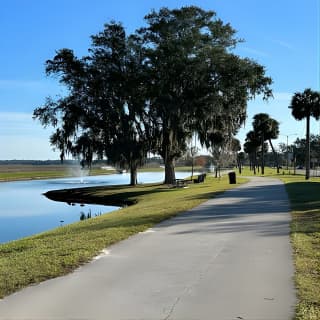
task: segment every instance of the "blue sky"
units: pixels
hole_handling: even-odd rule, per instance
[[[268,75],[274,79],[273,90],[275,98],[266,103],[259,98],[248,103],[248,116],[246,127],[240,130],[238,137],[242,140],[251,128],[252,116],[257,113],[265,112],[280,122],[281,135],[276,144],[289,138],[289,143],[305,134],[305,123],[294,121],[288,108],[293,93],[300,92],[309,87],[319,91],[320,70],[319,66],[320,54],[319,45],[320,15],[319,0],[196,0],[192,1],[164,0],[81,0],[0,0],[0,32],[1,44],[0,75],[0,159],[58,159],[59,154],[52,151],[48,141],[51,130],[42,128],[38,122],[32,120],[32,111],[42,105],[46,96],[55,96],[64,90],[58,86],[56,79],[46,77],[44,70],[45,61],[52,58],[57,50],[63,48],[72,48],[77,56],[85,56],[90,45],[90,36],[102,30],[104,23],[113,20],[122,22],[128,32],[132,32],[144,24],[143,17],[153,9],[164,7],[175,8],[185,5],[196,5],[206,9],[214,10],[224,22],[228,22],[238,31],[237,36],[245,41],[236,48],[236,53],[243,57],[249,57],[264,65]],[[320,124],[313,121],[312,132],[319,134]]]

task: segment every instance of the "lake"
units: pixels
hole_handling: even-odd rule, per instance
[[[0,243],[3,243],[49,230],[63,225],[72,223],[80,220],[81,212],[87,215],[90,211],[92,217],[119,209],[118,207],[97,205],[89,205],[80,206],[79,204],[71,205],[61,202],[56,202],[48,199],[42,194],[50,190],[96,186],[105,185],[112,185],[129,184],[130,178],[129,174],[125,173],[123,174],[118,174],[55,179],[6,182],[0,183]],[[138,174],[138,183],[145,183],[160,182],[164,180],[164,172],[144,172]],[[176,178],[183,178],[191,174],[189,172],[176,172]]]

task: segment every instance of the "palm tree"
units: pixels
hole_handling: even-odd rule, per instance
[[[307,88],[303,93],[296,92],[293,96],[289,107],[292,111],[291,110],[292,115],[295,119],[299,121],[306,118],[306,160],[305,158],[306,164],[306,171],[305,178],[307,181],[310,177],[310,118],[313,117],[318,120],[320,116],[320,93]]]
[[[257,150],[260,144],[260,141],[256,135],[257,134],[253,131],[249,131],[247,134],[244,145],[244,152],[245,152],[249,155],[250,163],[250,170],[253,169],[254,173],[255,174],[256,174],[257,156]]]
[[[240,162],[240,157],[239,153],[241,149],[241,144],[240,140],[237,139],[233,137],[231,140],[230,147],[231,147],[231,151],[234,155],[236,160],[237,167],[238,166],[239,173],[240,175],[242,171],[241,160]]]
[[[279,173],[279,161],[277,152],[276,152],[272,143],[273,138],[274,139],[277,139],[279,136],[279,131],[280,133],[279,126],[279,122],[276,120],[272,118],[270,118],[269,121],[269,130],[265,133],[265,137],[268,141],[272,150],[274,157],[275,162],[277,167],[277,173]]]
[[[268,141],[272,150],[275,160],[277,167],[277,171],[279,174],[279,169],[278,158],[271,140],[273,139],[277,139],[279,135],[279,122],[276,120],[270,117],[268,114],[264,113],[259,113],[254,116],[253,127],[256,134],[256,135],[260,137],[261,141],[261,146],[263,146],[265,141]],[[262,147],[262,162],[261,169],[263,175],[264,173],[264,153],[265,149],[266,148]]]

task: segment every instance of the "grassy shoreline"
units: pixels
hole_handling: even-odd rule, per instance
[[[68,165],[0,165],[0,182],[21,181],[47,179],[54,179],[68,177],[73,177],[78,176],[82,173],[78,166]],[[112,174],[116,172],[115,170],[105,170],[98,167],[94,167],[89,171],[84,169],[85,175],[101,175]]]
[[[36,283],[68,273],[84,263],[89,261],[103,249],[138,232],[146,230],[154,224],[174,216],[232,187],[226,176],[221,179],[208,178],[205,184],[192,185],[187,189],[171,189],[159,184],[141,185],[136,187],[120,186],[109,188],[86,188],[73,194],[71,200],[82,200],[102,203],[106,201],[133,201],[137,204],[103,216],[66,226],[31,237],[0,245],[0,298],[31,284]],[[291,241],[293,249],[295,268],[295,281],[297,289],[298,301],[296,309],[296,320],[316,320],[320,318],[320,178],[312,178],[306,182],[303,175],[290,175],[283,171],[277,175],[273,169],[266,168],[265,176],[276,177],[284,182],[290,200],[292,220],[291,225]],[[246,168],[241,176],[253,175]],[[237,172],[238,183],[245,181],[241,177]],[[69,197],[68,192],[61,197]]]
[[[123,186],[108,188],[94,187],[86,190],[84,195],[87,199],[91,197],[99,197],[106,203],[115,196],[127,201],[136,201],[135,205],[124,208],[105,215],[68,225],[30,237],[0,245],[0,298],[17,291],[26,286],[69,273],[84,263],[88,262],[105,248],[134,234],[141,232],[166,219],[170,218],[195,206],[235,186],[229,184],[227,176],[220,179],[208,177],[204,184],[190,184],[189,188],[170,188],[165,185],[159,184],[139,185],[135,187]],[[247,180],[239,178],[238,184]]]
[[[79,177],[83,172],[83,176],[89,175],[89,176],[114,174],[118,172],[114,169],[102,169],[101,167],[95,166],[89,170],[81,171],[80,166],[72,165],[0,165],[0,182],[23,181],[33,180],[48,179],[53,179],[69,177]],[[156,172],[163,171],[164,173],[164,168],[160,167],[143,167],[138,170],[140,172]],[[191,167],[176,167],[176,171],[190,172],[191,176]],[[200,167],[195,167],[194,171],[200,171],[203,169]]]

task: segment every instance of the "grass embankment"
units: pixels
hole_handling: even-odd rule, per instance
[[[138,169],[138,172],[163,172],[165,171],[164,166],[150,166],[146,165]],[[191,166],[176,166],[175,168],[175,172],[190,172],[190,176],[192,170]],[[203,171],[203,167],[201,166],[194,166],[194,172],[201,172]]]
[[[98,202],[111,203],[118,201],[130,201],[137,202],[136,204],[108,214],[69,225],[31,237],[0,245],[0,297],[10,294],[28,285],[65,274],[73,270],[82,264],[88,261],[98,254],[106,247],[114,243],[127,238],[132,235],[145,230],[156,223],[169,218],[197,205],[235,185],[229,185],[227,177],[216,179],[208,177],[204,184],[190,184],[189,188],[169,188],[164,185],[157,184],[147,185],[140,185],[135,187],[121,186],[105,188],[98,187],[84,189],[78,197],[93,199]],[[238,179],[238,183],[246,180]]]
[[[22,180],[43,179],[58,178],[76,176],[80,176],[82,172],[84,176],[85,175],[98,175],[115,173],[115,170],[104,170],[98,167],[93,167],[90,171],[88,170],[81,171],[79,166],[71,165],[0,165],[0,181],[13,181]]]
[[[84,175],[101,175],[112,174],[118,172],[115,170],[105,170],[98,166],[93,166],[90,170],[86,170],[81,171],[80,166],[72,165],[0,165],[0,182],[24,180],[43,179],[47,179],[69,177]],[[163,167],[146,167],[139,169],[139,172],[149,172],[164,171]],[[175,171],[180,171],[191,172],[191,167],[177,167]],[[202,170],[202,167],[195,167],[194,172]]]
[[[284,176],[291,176],[291,173],[293,176],[293,169],[285,170],[287,169],[280,169],[278,174],[276,168],[266,167],[265,166],[265,171],[263,176],[261,173],[261,169],[256,171],[256,175],[254,175],[253,170],[250,170],[249,167],[245,166],[247,167],[243,167],[241,176],[250,176],[267,177],[271,177],[280,178]],[[301,176],[297,174],[296,176],[298,177]],[[237,173],[238,175],[238,171],[237,169]]]
[[[281,169],[278,175],[275,169],[267,168],[264,176],[280,178],[285,184],[291,204],[292,215],[291,232],[291,240],[294,254],[295,272],[295,277],[298,299],[298,304],[296,310],[296,320],[320,320],[320,178],[312,178],[306,182],[304,175],[288,175],[289,171]],[[242,175],[253,175],[246,167]],[[293,173],[292,168],[289,172]]]
[[[286,187],[291,203],[292,212],[291,237],[294,254],[296,273],[295,278],[299,302],[297,308],[296,319],[303,320],[316,320],[320,319],[320,183],[319,178],[311,178],[310,181],[305,181],[303,176],[285,176],[281,179],[286,183]]]

